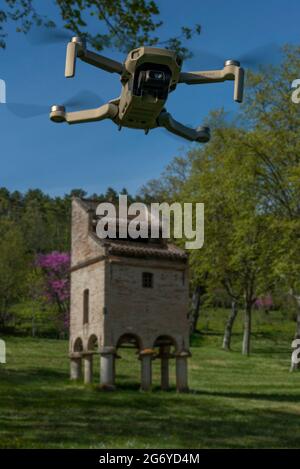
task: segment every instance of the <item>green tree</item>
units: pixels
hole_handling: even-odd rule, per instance
[[[191,265],[199,279],[206,277],[207,290],[211,293],[218,287],[225,289],[231,299],[236,302],[243,302],[245,318],[244,323],[243,354],[249,355],[250,351],[251,323],[252,309],[257,296],[270,290],[275,282],[272,266],[276,247],[276,232],[273,228],[272,218],[261,210],[260,184],[256,174],[256,160],[249,157],[249,151],[241,145],[231,146],[232,139],[243,130],[232,128],[215,132],[214,140],[202,150],[194,150],[193,155],[193,162],[191,174],[182,192],[182,197],[185,202],[205,202],[205,241],[204,246],[200,251],[191,251]]]
[[[193,28],[183,26],[179,34],[164,41],[160,41],[157,32],[163,23],[159,17],[160,11],[157,3],[153,0],[52,0],[53,4],[56,8],[63,22],[65,28],[78,35],[85,36],[87,40],[95,49],[100,50],[104,48],[111,47],[124,51],[146,44],[151,45],[160,45],[178,50],[184,55],[188,54],[187,48],[183,45],[182,41],[190,39],[194,34],[200,34],[201,28],[197,23]],[[6,48],[6,36],[5,27],[8,22],[16,22],[16,31],[27,33],[33,25],[40,26],[54,27],[55,23],[51,19],[41,15],[38,8],[33,0],[4,0],[0,13],[0,48]],[[101,33],[90,33],[96,29],[100,29]]]
[[[300,337],[300,307],[299,303],[300,291],[299,279],[300,267],[299,253],[300,249],[299,227],[300,213],[300,148],[299,133],[300,123],[299,104],[295,104],[292,100],[292,82],[299,77],[300,61],[300,46],[286,46],[283,51],[283,61],[281,65],[253,74],[248,75],[246,99],[243,111],[244,118],[248,123],[249,131],[237,136],[237,141],[233,140],[231,145],[241,145],[248,149],[250,155],[257,163],[257,175],[259,179],[262,196],[262,204],[265,211],[273,214],[277,221],[277,228],[282,234],[280,241],[281,250],[277,265],[277,272],[287,292],[293,297],[297,311],[296,337]]]
[[[300,218],[295,218],[290,220],[284,219],[277,219],[276,228],[280,234],[278,244],[279,248],[279,252],[275,262],[275,268],[281,284],[281,289],[287,293],[292,299],[294,304],[296,325],[294,339],[300,339],[300,244],[299,240],[300,226]],[[300,368],[299,364],[291,362],[291,371],[293,371]]]
[[[27,261],[25,248],[22,233],[19,227],[14,223],[8,220],[0,220],[0,327],[4,328],[11,317],[9,309],[14,304],[20,300],[25,291]]]

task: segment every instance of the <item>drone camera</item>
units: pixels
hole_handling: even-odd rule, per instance
[[[141,70],[139,74],[138,81],[138,91],[140,95],[149,94],[155,96],[159,99],[165,99],[168,94],[171,75],[170,71],[162,70],[149,69],[147,70]]]

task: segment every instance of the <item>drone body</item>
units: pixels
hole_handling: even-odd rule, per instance
[[[221,82],[232,79],[235,83],[234,90],[234,99],[238,102],[242,101],[243,93],[244,71],[238,62],[230,60],[226,62],[222,70],[187,72],[181,72],[182,60],[175,51],[150,47],[142,47],[132,50],[123,64],[87,50],[83,41],[79,37],[74,37],[67,47],[65,77],[70,78],[75,75],[76,58],[111,73],[119,73],[122,89],[120,97],[112,100],[96,109],[72,112],[66,112],[65,107],[57,105],[51,108],[50,119],[55,122],[67,122],[71,124],[103,120],[109,118],[120,128],[125,127],[143,129],[147,134],[150,129],[158,127],[164,127],[169,131],[190,141],[207,142],[210,138],[210,132],[208,127],[200,127],[193,129],[174,120],[166,110],[165,106],[169,93],[175,90],[176,86],[181,83],[192,84],[201,84]]]

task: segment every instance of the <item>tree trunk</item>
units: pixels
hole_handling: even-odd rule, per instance
[[[297,310],[296,325],[296,329],[294,339],[300,339],[300,297],[298,297],[297,299],[296,297],[297,303]],[[299,369],[300,369],[300,363],[295,363],[291,361],[291,366],[290,371],[295,371]]]
[[[244,325],[243,345],[242,346],[242,354],[247,356],[251,353],[250,352],[251,328],[252,304],[251,302],[246,302],[245,310]]]
[[[227,351],[231,350],[230,349],[231,339],[233,326],[238,312],[237,304],[238,303],[234,300],[233,299],[232,304],[231,312],[226,323],[225,328],[222,348]]]
[[[36,329],[35,320],[35,316],[33,313],[32,320],[32,337],[34,338],[36,334]]]
[[[5,331],[9,317],[8,313],[7,312],[7,303],[5,298],[3,298],[1,303],[0,316],[0,330],[1,330]]]
[[[192,315],[191,313],[192,319],[191,323],[190,332],[191,334],[195,333],[197,328],[197,324],[199,319],[200,313],[201,293],[201,286],[197,285],[193,293],[192,300],[191,309]]]

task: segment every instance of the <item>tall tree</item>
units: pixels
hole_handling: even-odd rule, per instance
[[[261,206],[261,191],[260,182],[257,176],[257,165],[256,160],[252,158],[246,146],[231,143],[233,139],[238,143],[238,136],[246,131],[232,127],[220,130],[216,129],[213,140],[204,149],[191,151],[192,165],[190,175],[183,187],[181,197],[184,202],[203,202],[205,206],[205,241],[202,249],[191,252],[191,266],[199,280],[206,277],[206,284],[208,292],[212,292],[218,287],[223,288],[235,303],[243,302],[244,308],[244,332],[242,352],[248,356],[250,352],[251,322],[253,305],[258,295],[269,291],[274,283],[272,264],[276,251],[276,231],[273,227],[273,223],[271,215],[264,212]],[[227,333],[233,325],[227,322]],[[236,303],[233,312],[236,316]]]
[[[293,298],[297,311],[296,336],[300,336],[300,307],[299,303],[300,291],[299,279],[300,269],[300,262],[298,253],[300,252],[299,223],[300,217],[300,147],[299,134],[300,122],[299,105],[292,101],[292,83],[299,76],[300,60],[300,46],[286,46],[283,51],[283,61],[281,65],[253,74],[248,74],[248,84],[243,114],[248,123],[249,131],[238,136],[238,142],[233,140],[232,145],[241,144],[247,148],[252,158],[257,161],[257,175],[259,179],[262,195],[262,204],[266,212],[272,213],[277,220],[278,229],[282,234],[280,241],[281,253],[278,259],[278,274],[285,285],[286,290]]]
[[[10,318],[10,307],[20,300],[25,291],[27,260],[25,247],[21,230],[15,223],[9,220],[1,219],[0,222],[0,328],[4,328],[7,324]]]

